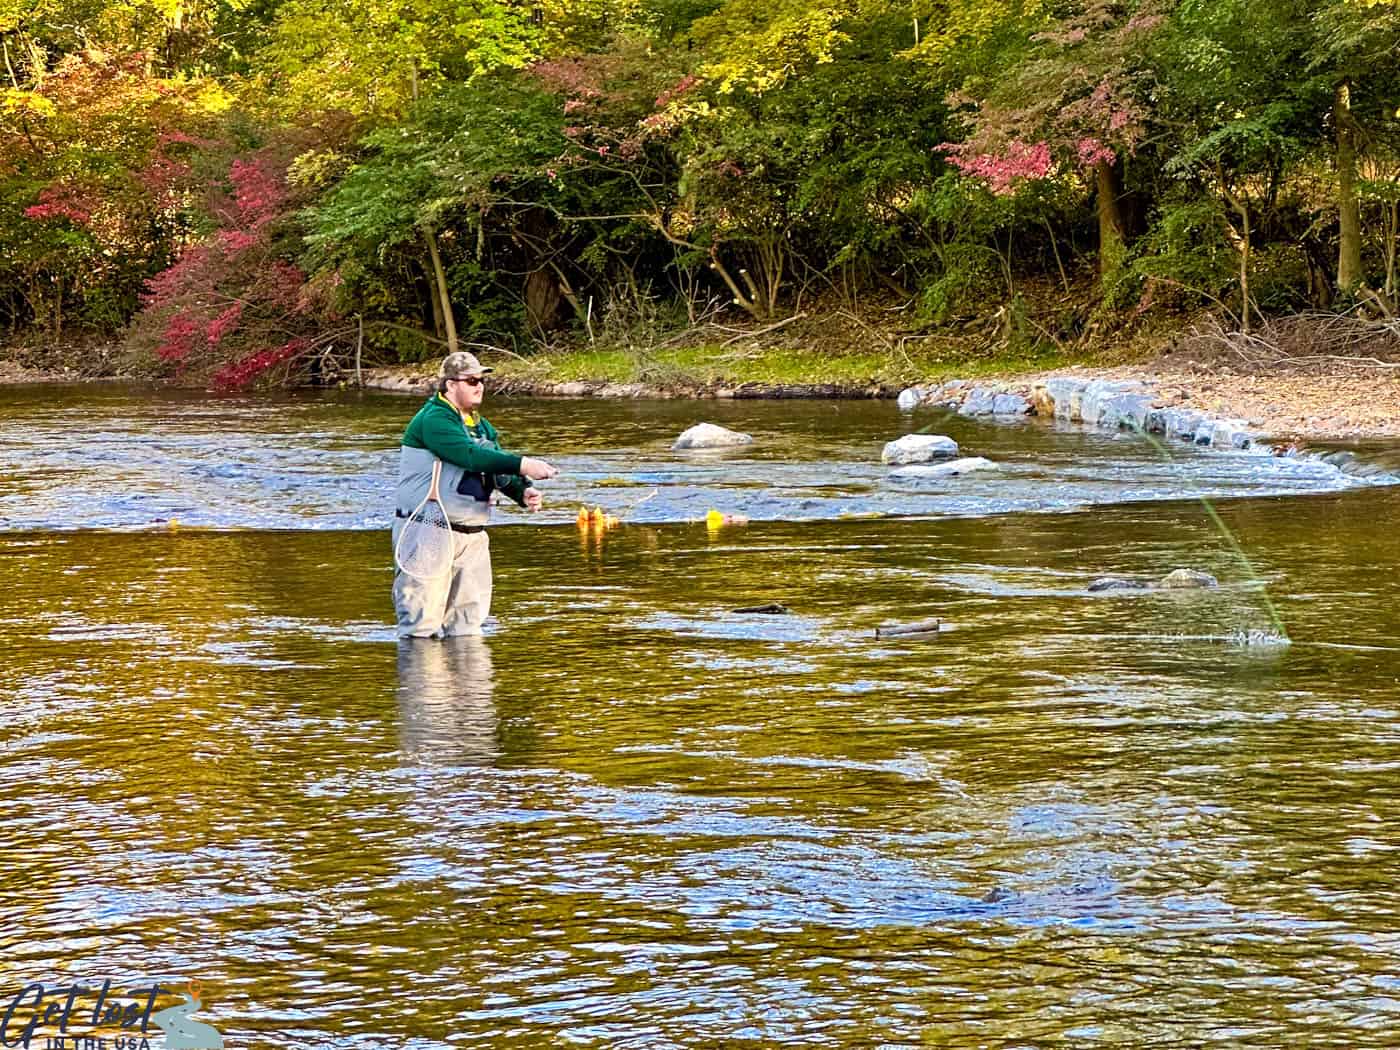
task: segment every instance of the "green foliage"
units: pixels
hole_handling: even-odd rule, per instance
[[[254,231],[269,260],[301,263],[327,318],[352,311],[373,320],[371,342],[388,357],[436,352],[446,321],[434,307],[437,252],[458,329],[469,337],[517,345],[602,333],[636,347],[722,303],[776,316],[836,289],[847,304],[876,286],[912,295],[920,323],[956,323],[995,313],[1001,351],[1035,354],[1036,328],[1019,294],[1038,281],[1066,289],[1097,268],[1098,289],[1072,310],[1105,330],[1146,310],[1235,301],[1248,229],[1252,295],[1263,309],[1290,309],[1323,292],[1339,248],[1337,85],[1350,86],[1366,279],[1380,287],[1398,234],[1400,187],[1400,4],[1384,0],[882,0],[0,0],[0,323],[112,330],[134,312],[146,281],[193,246],[231,230],[230,158],[297,139],[285,180],[302,211]]]
[[[525,8],[488,0],[287,0],[279,6],[269,39],[257,59],[256,99],[287,115],[340,111],[381,121],[403,115],[418,94],[435,94],[438,88],[502,67],[521,67],[538,54],[542,37]]]
[[[1148,231],[1136,246],[1136,256],[1131,263],[1132,271],[1146,283],[1157,283],[1161,301],[1198,305],[1218,299],[1235,280],[1238,264],[1237,254],[1228,241],[1229,226],[1222,201],[1215,197],[1194,195],[1178,189],[1161,207]]]
[[[386,252],[472,210],[480,214],[506,198],[523,183],[535,183],[538,191],[546,188],[545,165],[563,149],[562,119],[552,98],[512,78],[500,77],[459,85],[416,107],[403,124],[378,130],[362,140],[363,155],[320,203],[307,212],[310,229],[307,239],[314,268],[326,268],[352,256],[364,261],[383,260]]]
[[[852,8],[843,3],[817,3],[810,0],[727,0],[714,14],[699,20],[691,27],[691,37],[709,58],[702,71],[724,93],[740,89],[760,93],[780,86],[790,77],[804,73],[817,64],[831,62],[837,49],[850,38],[844,24]]]

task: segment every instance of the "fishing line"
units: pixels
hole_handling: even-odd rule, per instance
[[[1284,640],[1291,641],[1281,617],[1268,592],[1268,587],[1262,575],[1257,571],[1232,532],[1208,498],[1197,491],[1188,495],[1200,503],[1208,518],[1214,525],[1229,548],[1240,560],[1254,583],[1258,584],[1265,607],[1275,629]],[[1175,461],[1168,447],[1136,422],[1129,420],[1131,430],[1146,439],[1168,464],[1175,465]],[[935,421],[914,433],[922,435],[930,433],[941,422]]]
[[[1267,584],[1262,576],[1255,568],[1233,532],[1221,517],[1212,502],[1205,495],[1195,494],[1194,498],[1198,500],[1209,518],[1214,524],[1229,547],[1241,561],[1254,583],[1260,584],[1260,593],[1267,611],[1275,629],[1284,640],[1290,639],[1280,615],[1269,594]],[[1134,432],[1147,439],[1150,446],[1155,449],[1168,464],[1174,464],[1174,458],[1166,445],[1135,422],[1129,421]]]

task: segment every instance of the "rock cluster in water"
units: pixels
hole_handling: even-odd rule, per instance
[[[1246,420],[1224,417],[1180,404],[1170,404],[1148,383],[1137,380],[1095,379],[1060,374],[1017,390],[1001,385],[955,380],[936,385],[908,387],[898,395],[897,404],[905,410],[924,405],[953,409],[964,416],[1006,420],[1031,415],[1115,430],[1126,430],[1213,449],[1320,460],[1355,478],[1382,481],[1400,480],[1383,466],[1362,461],[1349,451],[1316,452],[1293,445],[1274,445]]]
[[[1095,580],[1088,585],[1087,590],[1092,593],[1132,590],[1137,591],[1159,589],[1169,590],[1192,589],[1209,589],[1219,587],[1218,580],[1212,574],[1178,567],[1160,580],[1154,582],[1138,579],[1119,577],[1103,577]]]
[[[1094,379],[1064,376],[1053,377],[1035,385],[1028,396],[1001,388],[956,380],[933,387],[911,387],[900,393],[897,403],[906,409],[925,404],[956,409],[960,415],[975,417],[1016,417],[1030,414],[1113,429],[1127,429],[1219,448],[1250,449],[1263,440],[1244,420],[1219,418],[1195,409],[1161,406],[1151,388],[1141,381]]]

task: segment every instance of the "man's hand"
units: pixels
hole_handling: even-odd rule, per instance
[[[542,493],[537,489],[529,488],[524,491],[524,506],[527,511],[532,513],[537,511],[541,508],[543,500]]]
[[[532,481],[545,480],[555,477],[558,473],[558,469],[543,460],[522,456],[520,470],[521,475]]]

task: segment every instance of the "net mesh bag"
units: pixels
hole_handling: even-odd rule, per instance
[[[438,503],[430,501],[405,520],[400,532],[395,552],[397,565],[404,572],[420,579],[434,579],[445,575],[450,571],[453,558],[453,534],[447,517]]]
[[[454,555],[453,534],[449,520],[437,497],[440,464],[435,464],[432,484],[429,496],[403,523],[395,548],[395,558],[398,568],[406,574],[422,579],[437,579],[450,573]]]

